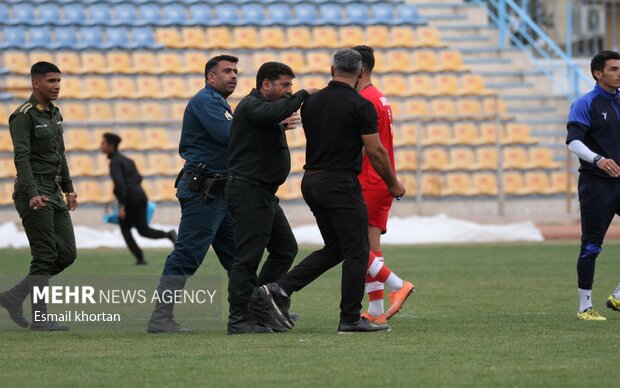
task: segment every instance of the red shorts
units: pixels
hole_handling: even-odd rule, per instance
[[[392,195],[386,190],[361,190],[368,210],[368,224],[376,227],[380,229],[382,233],[386,233],[388,216],[393,200]]]

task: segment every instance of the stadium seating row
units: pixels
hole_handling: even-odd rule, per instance
[[[496,144],[498,139],[501,145],[514,144],[535,144],[539,141],[531,136],[529,126],[523,123],[509,122],[504,125],[493,122],[456,122],[451,125],[444,123],[429,123],[423,126],[416,124],[402,124],[394,127],[394,144],[398,146],[420,144],[424,146],[441,145],[465,145],[474,146]]]
[[[146,51],[127,52],[123,51],[112,51],[108,52],[92,51],[79,52],[71,51],[59,51],[54,54],[46,51],[36,51],[28,52],[9,50],[2,54],[3,66],[12,74],[29,74],[30,65],[39,61],[48,61],[57,64],[64,74],[204,74],[204,66],[209,57],[217,55],[214,51],[211,55],[203,51],[187,51],[180,53],[165,51],[157,53]],[[459,52],[443,50],[436,54],[432,51],[424,50],[417,50],[410,54],[405,50],[390,50],[384,53],[378,49],[375,53],[375,73],[428,72],[459,72],[468,71]],[[266,61],[279,61],[290,65],[296,73],[328,73],[333,53],[325,51],[312,51],[290,50],[278,52],[261,50],[248,57],[241,55],[239,66],[242,74],[247,72],[246,76]],[[411,81],[415,87],[419,82],[420,89],[426,85],[431,85],[448,90],[451,86],[449,81],[438,78],[428,81]],[[449,77],[455,74],[437,74]]]
[[[406,24],[410,25],[423,24],[424,20],[419,14],[415,5],[403,3],[396,4],[384,3],[367,4],[361,3],[339,4],[330,2],[318,5],[307,3],[294,4],[276,3],[268,5],[256,3],[208,5],[202,2],[188,6],[176,3],[161,5],[152,3],[140,4],[123,3],[114,5],[104,3],[92,4],[68,4],[62,5],[51,3],[36,5],[24,3],[10,5],[0,2],[0,24],[39,26],[43,25],[80,26],[102,25],[107,26],[168,26],[172,25],[209,26],[220,26],[225,25],[234,26],[257,25],[261,26],[280,25],[370,25],[378,24],[389,25]]]
[[[139,76],[135,77],[119,76],[112,77],[96,76],[83,77],[75,76],[64,76],[61,83],[61,94],[63,99],[80,99],[84,98],[95,99],[152,99],[189,98],[203,88],[205,83],[204,76],[185,77],[181,76]],[[434,77],[423,75],[413,75],[408,77],[397,75],[374,76],[373,82],[387,96],[405,97],[412,96],[463,96],[468,95],[485,96],[494,94],[485,88],[483,78],[478,75],[469,74],[458,77],[451,74]],[[28,97],[30,93],[29,87],[30,78],[26,76],[4,77],[4,85],[18,98]],[[294,84],[295,89],[305,88],[311,86],[326,86],[330,78],[326,76],[307,76],[301,75],[295,79]],[[254,87],[256,82],[254,77],[246,76],[238,78],[238,85],[234,96],[244,96]]]
[[[155,3],[156,4],[169,4],[173,3],[190,4],[202,3],[213,4],[229,3],[236,4],[242,4],[247,2],[247,0],[53,0],[54,3],[63,4],[93,4],[97,3],[118,4],[124,3],[137,4]],[[274,3],[284,3],[293,4],[302,3],[321,4],[326,2],[343,4],[355,2],[368,3],[368,4],[381,2],[386,3],[394,3],[396,4],[404,2],[401,0],[252,0],[253,3],[271,4]],[[39,4],[45,4],[51,0],[5,0],[6,3],[14,4],[18,3]]]

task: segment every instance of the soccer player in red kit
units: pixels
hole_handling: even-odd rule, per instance
[[[367,156],[364,155],[361,173],[358,177],[362,187],[362,191],[368,210],[368,230],[370,246],[370,252],[366,282],[366,291],[369,297],[369,304],[368,311],[362,314],[372,323],[384,324],[399,311],[406,300],[415,290],[415,286],[410,282],[402,280],[385,265],[380,243],[381,235],[387,231],[387,221],[393,198],[384,182],[372,166]],[[361,45],[353,48],[361,54],[364,73],[356,88],[362,96],[374,104],[378,117],[378,131],[381,143],[388,152],[394,171],[394,153],[392,135],[392,112],[387,98],[371,83],[371,75],[374,65],[374,50],[368,46]],[[384,309],[384,283],[390,290],[390,305],[386,313]]]

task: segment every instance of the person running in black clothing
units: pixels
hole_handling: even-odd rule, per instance
[[[132,227],[136,227],[141,236],[152,239],[169,238],[175,244],[177,236],[175,229],[167,232],[150,228],[147,221],[147,207],[148,199],[141,185],[142,178],[133,160],[123,155],[117,150],[122,138],[114,133],[104,133],[99,150],[107,155],[110,160],[110,174],[114,184],[114,192],[119,204],[118,214],[119,218],[119,223],[123,237],[130,251],[136,258],[136,265],[146,265],[143,252],[137,244],[131,233]]]

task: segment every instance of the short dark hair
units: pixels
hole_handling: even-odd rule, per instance
[[[352,48],[356,51],[361,54],[362,60],[362,65],[367,73],[371,73],[375,65],[374,50],[372,47],[365,45],[359,45]]]
[[[226,61],[231,62],[236,64],[240,60],[236,57],[231,55],[224,55],[226,54],[222,55],[216,56],[210,59],[209,59],[205,65],[205,80],[207,77],[208,73],[213,72],[221,61]]]
[[[278,79],[282,75],[290,76],[291,78],[295,78],[295,75],[292,69],[287,65],[283,63],[277,62],[267,62],[262,64],[258,70],[256,78],[256,89],[259,90],[261,89],[263,80],[267,79],[272,82]]]
[[[41,61],[32,65],[30,72],[31,76],[31,77],[38,76],[43,76],[48,73],[61,73],[60,69],[55,65],[49,62]]]
[[[591,65],[591,72],[594,79],[598,81],[594,75],[594,71],[597,70],[602,72],[604,70],[606,61],[612,59],[616,60],[620,60],[620,53],[614,51],[610,51],[605,50],[601,51],[592,58]]]
[[[119,145],[122,140],[122,138],[116,134],[112,133],[104,133],[102,136],[107,143],[112,145],[117,150]]]

